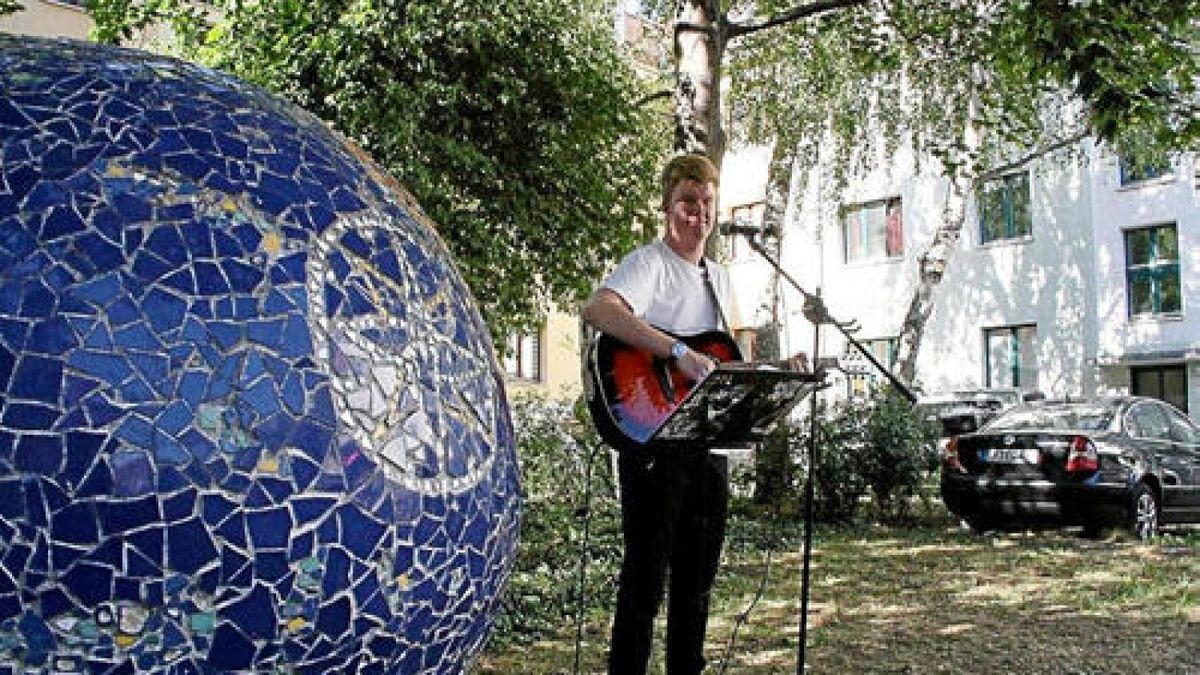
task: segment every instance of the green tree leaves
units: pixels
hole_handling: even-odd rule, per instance
[[[177,52],[279,92],[325,120],[360,145],[412,192],[439,227],[496,336],[534,324],[551,300],[567,307],[583,299],[608,265],[636,243],[638,223],[649,224],[657,164],[669,141],[666,122],[632,103],[646,95],[615,43],[606,3],[596,0],[567,3],[538,0],[272,0],[256,3],[222,0],[204,18],[187,12],[188,0],[157,0],[133,6],[126,0],[96,0],[93,9],[101,39],[116,40],[149,23],[172,26]]]
[[[772,139],[804,147],[821,143],[841,173],[863,170],[876,158],[875,145],[905,142],[942,160],[952,172],[961,165],[980,169],[1085,130],[1105,141],[1186,147],[1198,134],[1196,95],[1198,2],[1132,3],[1115,0],[1021,0],[1009,2],[967,2],[959,0],[890,0],[845,9],[748,36],[732,50],[733,99],[746,114],[734,114],[735,134],[758,141]],[[756,13],[783,12],[775,3],[760,2]],[[971,133],[983,140],[972,146]]]

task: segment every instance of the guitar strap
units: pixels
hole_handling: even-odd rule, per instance
[[[701,261],[702,273],[705,283],[715,307],[719,323],[717,327],[728,333],[732,333],[732,327],[729,323],[720,297],[715,288],[706,260],[702,258]]]

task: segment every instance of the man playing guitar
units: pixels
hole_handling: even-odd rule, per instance
[[[652,646],[653,625],[669,577],[666,647],[667,674],[699,674],[704,667],[703,647],[710,597],[725,534],[729,494],[726,456],[712,453],[704,439],[696,439],[684,447],[646,452],[621,452],[619,462],[624,549],[609,657],[609,674],[634,675],[645,674]],[[738,324],[727,269],[704,256],[705,245],[715,226],[718,171],[704,155],[688,154],[672,158],[662,173],[662,201],[665,229],[663,238],[639,248],[625,258],[587,302],[581,317],[591,327],[636,349],[644,350],[666,361],[692,383],[702,380],[717,366],[712,357],[689,347],[680,337],[719,329],[731,332]]]

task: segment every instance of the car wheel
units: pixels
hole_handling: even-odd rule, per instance
[[[1157,499],[1152,489],[1144,483],[1139,483],[1133,490],[1130,507],[1129,520],[1129,528],[1138,539],[1145,541],[1157,535],[1159,527],[1159,507]]]

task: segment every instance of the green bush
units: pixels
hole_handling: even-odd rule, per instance
[[[752,494],[753,498],[748,504],[735,500],[734,511],[746,517],[791,520],[802,518],[809,449],[810,424],[807,418],[785,420],[776,425],[755,451],[753,471],[734,474],[735,485],[741,483],[735,494]],[[866,495],[867,483],[858,463],[862,442],[862,414],[845,406],[826,407],[821,404],[818,408],[818,435],[814,492],[814,518],[821,522],[851,522],[858,512],[862,495]]]
[[[920,418],[908,401],[889,387],[874,390],[868,404],[870,409],[864,428],[864,453],[860,460],[879,517],[886,522],[900,522],[909,519],[914,498],[928,499],[928,495],[923,492],[926,476],[936,468],[935,442],[936,436],[933,429]]]
[[[880,388],[866,402],[838,402],[832,405],[818,404],[818,435],[815,450],[814,519],[827,523],[849,523],[860,517],[865,497],[869,495],[877,517],[890,523],[908,519],[913,498],[929,499],[927,476],[936,466],[933,452],[934,432],[915,414],[905,399]],[[804,482],[807,476],[810,424],[807,419],[782,422],[770,433],[756,453],[753,474],[738,477],[753,484],[740,490],[755,495],[751,505],[739,505],[739,512],[750,515],[767,513],[774,517],[791,518],[803,516]]]
[[[609,612],[615,597],[614,583],[621,552],[620,517],[607,448],[602,446],[584,409],[534,396],[514,397],[512,409],[525,500],[517,562],[504,596],[493,640],[528,642],[561,634],[563,627],[573,623],[580,607],[579,573],[585,526],[588,540],[583,606],[585,617]]]

